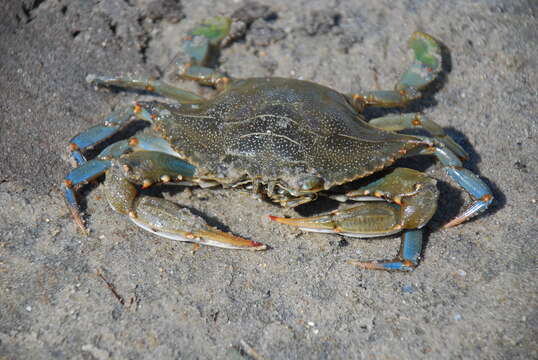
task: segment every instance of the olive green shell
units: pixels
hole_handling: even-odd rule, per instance
[[[417,145],[416,138],[380,130],[368,125],[358,111],[351,106],[344,95],[329,88],[307,81],[279,78],[250,78],[232,81],[228,88],[206,103],[192,105],[188,104],[170,105],[158,103],[147,103],[143,106],[153,114],[155,127],[179,154],[197,167],[197,176],[213,178],[222,183],[233,183],[245,178],[258,179],[262,182],[277,181],[289,189],[299,192],[307,178],[319,177],[325,189],[368,175],[388,165]]]

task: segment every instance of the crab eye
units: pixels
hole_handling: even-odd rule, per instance
[[[304,191],[315,189],[321,187],[322,183],[323,183],[322,179],[319,178],[314,176],[306,176],[301,182],[301,190],[306,190]]]

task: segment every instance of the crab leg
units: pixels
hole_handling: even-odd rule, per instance
[[[153,137],[142,134],[127,140],[122,140],[112,144],[107,147],[94,159],[87,161],[77,149],[77,152],[83,161],[79,162],[79,166],[68,173],[64,179],[62,186],[62,190],[67,203],[72,213],[74,220],[83,232],[88,232],[81,217],[76,197],[76,190],[81,186],[91,181],[104,174],[111,167],[111,160],[120,158],[121,155],[131,151],[135,152],[140,151],[158,151],[171,156],[175,158],[178,154],[174,151],[166,141],[161,138]],[[83,147],[86,148],[92,146],[103,140],[96,136],[92,140],[91,134],[81,133],[74,138],[77,144],[90,144]],[[177,159],[176,166],[183,170],[187,169],[191,175],[193,170],[189,168],[190,164]],[[116,115],[108,118],[117,119]]]
[[[85,233],[87,233],[84,223],[81,217],[76,197],[76,190],[80,185],[85,184],[94,179],[102,175],[111,165],[111,161],[95,159],[87,162],[68,173],[61,186],[65,198],[69,208],[76,223],[82,230]]]
[[[82,165],[86,162],[86,158],[82,154],[83,150],[91,148],[114,135],[130,120],[133,115],[132,107],[125,107],[114,112],[104,120],[102,125],[98,125],[90,128],[78,134],[69,141],[69,148],[72,156],[78,165]]]
[[[472,204],[462,213],[448,223],[443,226],[446,228],[452,227],[464,222],[472,217],[481,213],[487,209],[494,200],[492,192],[485,182],[475,174],[469,170],[463,167],[461,160],[449,149],[442,143],[438,142],[433,139],[433,145],[421,150],[421,154],[435,155],[443,165],[448,175],[460,185],[474,200]]]
[[[133,106],[128,106],[116,111],[104,120],[103,125],[98,125],[78,134],[69,141],[69,148],[71,155],[79,166],[83,164],[87,161],[81,151],[92,148],[100,143],[116,134],[130,121],[133,116],[141,120],[153,122],[153,119],[147,110],[137,104]],[[141,134],[128,140],[119,141],[111,145],[101,152],[97,157],[104,159],[116,158],[128,151],[157,151],[166,153],[175,156],[179,156],[164,139]]]
[[[395,259],[391,260],[385,260],[373,262],[365,262],[354,260],[350,260],[349,263],[365,269],[382,270],[388,270],[411,271],[418,265],[418,263],[422,249],[422,242],[423,230],[407,230],[402,233],[402,237],[400,249]]]
[[[367,106],[389,107],[402,106],[415,99],[420,97],[419,91],[432,82],[441,70],[441,50],[439,45],[436,40],[429,35],[421,32],[414,32],[409,40],[408,45],[414,54],[414,60],[408,69],[401,77],[398,83],[393,91],[371,91],[359,94],[350,94],[348,96],[352,103],[360,110]]]
[[[81,152],[85,150],[90,149],[116,134],[135,116],[142,120],[152,122],[153,120],[148,111],[137,105],[132,106],[127,106],[115,111],[103,121],[103,124],[92,127],[78,134],[71,139],[69,143],[69,148],[72,158],[76,161],[77,165],[83,165],[87,160]],[[119,156],[128,149],[125,141],[121,141],[112,147],[107,148],[110,153],[116,152]],[[99,154],[99,157],[104,157],[110,155],[107,152]],[[160,141],[157,138],[153,138],[150,142]],[[160,142],[165,142],[161,138]]]
[[[445,132],[442,127],[424,115],[417,113],[411,114],[390,115],[372,119],[368,123],[373,126],[388,131],[399,131],[409,129],[420,128],[426,131],[442,143],[462,160],[468,159],[468,155],[462,147],[458,144],[449,136]]]
[[[134,223],[140,227],[157,235],[171,239],[233,249],[262,250],[267,247],[263,244],[226,233],[210,226],[200,217],[192,213],[187,209],[167,200],[139,194],[134,184],[141,184],[143,189],[155,183],[164,183],[191,177],[195,170],[193,166],[181,160],[166,154],[148,151],[141,151],[128,154],[113,162],[113,166],[107,173],[107,178],[105,182],[105,193],[108,201],[112,208],[120,213],[127,214]]]
[[[346,194],[335,199],[342,201],[352,200],[360,203],[345,210],[338,210],[324,215],[305,218],[283,218],[271,216],[271,220],[298,227],[305,231],[335,233],[348,236],[365,238],[391,235],[403,231],[400,252],[395,259],[389,260],[366,262],[352,262],[356,265],[369,269],[394,270],[408,271],[413,269],[418,263],[422,245],[422,234],[420,229],[428,222],[436,211],[438,193],[435,180],[415,170],[404,168],[397,168],[381,179]]]
[[[111,87],[116,87],[128,89],[143,90],[152,92],[178,101],[183,104],[194,104],[204,102],[204,98],[194,93],[173,86],[163,81],[146,78],[136,79],[121,77],[101,77],[94,75],[88,75],[86,81],[91,84],[96,86]]]
[[[184,64],[180,62],[176,63],[178,76],[183,79],[195,81],[203,85],[214,86],[221,88],[228,84],[230,79],[223,74],[214,69],[210,68],[209,66],[219,49],[222,41],[230,32],[232,20],[228,17],[216,17],[206,20],[187,34],[182,43],[183,50],[189,58],[188,64]]]

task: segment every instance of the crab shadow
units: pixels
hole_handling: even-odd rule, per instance
[[[173,184],[159,184],[161,185],[151,187],[140,191],[141,194],[165,199],[165,193],[173,197],[185,191],[186,187],[184,186]],[[205,220],[209,226],[215,227],[222,231],[228,232],[232,232],[229,226],[224,223],[217,217],[209,215],[193,206],[183,203],[179,203],[174,200],[169,200],[188,210],[193,214]],[[197,191],[204,190],[194,186],[193,191]],[[208,196],[206,201],[211,201],[212,196]],[[215,196],[219,191],[211,191],[216,193],[212,195]]]

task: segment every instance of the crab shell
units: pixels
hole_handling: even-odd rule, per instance
[[[153,116],[155,128],[184,159],[197,167],[196,177],[213,179],[222,184],[232,184],[249,179],[256,179],[262,183],[276,182],[294,195],[319,191],[369,175],[386,167],[418,145],[419,141],[415,137],[384,131],[370,126],[344,95],[327,87],[307,81],[279,78],[251,78],[233,81],[227,88],[212,99],[202,103],[177,105],[150,102],[141,105]]]

